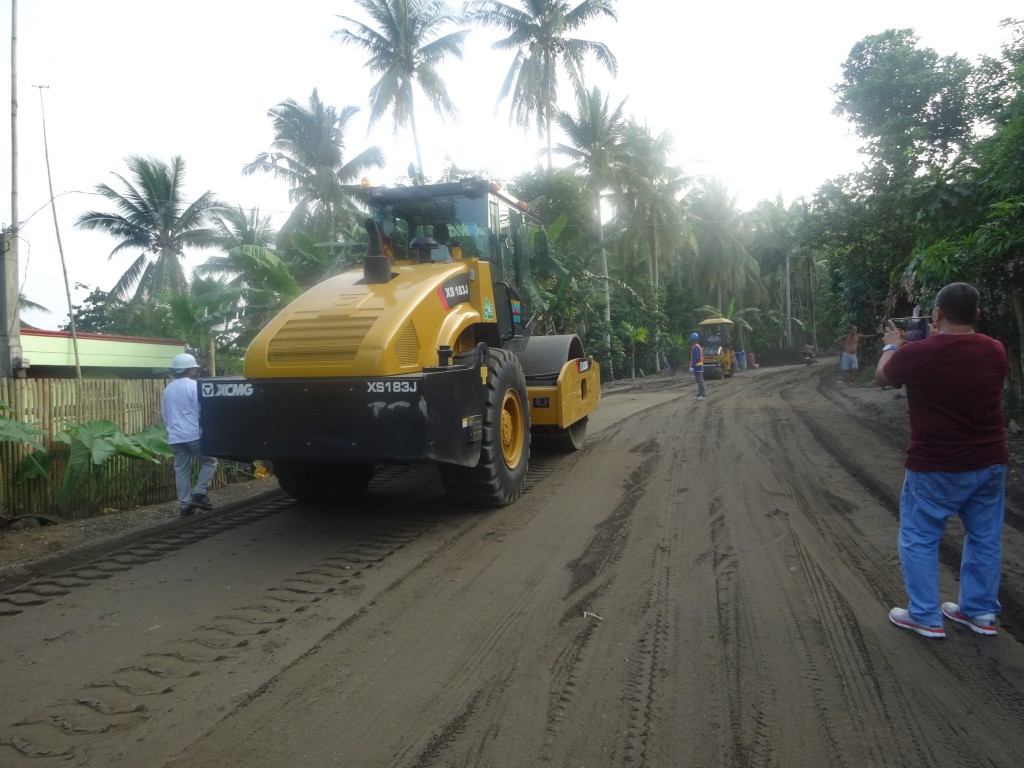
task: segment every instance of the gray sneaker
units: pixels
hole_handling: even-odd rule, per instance
[[[986,614],[972,617],[968,616],[961,611],[958,604],[950,602],[946,602],[941,605],[941,610],[944,616],[967,627],[976,633],[988,636],[995,636],[997,632],[994,624],[995,620],[995,614]]]
[[[940,639],[945,638],[945,630],[943,626],[932,627],[921,624],[912,618],[907,610],[903,608],[893,607],[889,613],[889,617],[891,622],[898,627],[909,630],[925,637]]]
[[[196,508],[206,511],[214,509],[214,506],[206,494],[193,494],[191,498],[191,505]]]

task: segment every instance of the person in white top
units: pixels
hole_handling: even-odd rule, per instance
[[[217,466],[217,458],[202,455],[200,449],[199,403],[196,378],[199,368],[196,359],[191,354],[183,353],[173,358],[170,368],[175,379],[166,387],[162,397],[162,417],[168,433],[168,442],[174,457],[174,469],[178,508],[182,517],[190,517],[197,509],[210,510],[214,507],[208,497],[207,492]],[[192,484],[192,457],[198,458],[199,470],[197,482]]]

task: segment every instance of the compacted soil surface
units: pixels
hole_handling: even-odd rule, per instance
[[[264,479],[215,492],[218,510],[180,522],[168,504],[88,522],[1,534],[0,554],[0,765],[7,766],[471,766],[779,766],[1020,766],[1024,750],[1024,545],[1016,454],[1010,473],[999,634],[986,638],[948,622],[946,640],[929,640],[890,625],[886,612],[905,601],[896,548],[907,404],[897,391],[841,387],[833,365],[755,369],[709,385],[709,399],[695,402],[691,376],[664,376],[605,392],[583,451],[561,455],[535,445],[526,493],[509,508],[469,511],[449,504],[433,467],[382,468],[364,497],[320,505],[297,505]],[[939,576],[944,597],[955,601],[962,531],[954,520],[943,543]]]

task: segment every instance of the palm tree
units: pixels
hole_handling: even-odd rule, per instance
[[[223,281],[226,290],[236,292],[235,319],[239,321],[241,338],[246,339],[268,322],[276,312],[300,293],[301,289],[288,268],[271,248],[276,238],[269,217],[261,217],[257,208],[246,211],[239,206],[218,211],[215,223],[217,245],[223,250],[222,254],[210,257],[195,268],[193,280],[216,277]],[[289,240],[309,237],[300,230],[292,234]]]
[[[155,298],[164,293],[179,293],[185,290],[187,283],[183,265],[184,252],[187,247],[204,248],[214,246],[213,231],[209,227],[210,215],[219,205],[209,190],[191,203],[186,202],[183,193],[185,164],[180,156],[173,157],[169,165],[159,160],[132,155],[125,159],[130,178],[114,174],[124,187],[120,192],[105,184],[98,185],[95,191],[113,203],[119,213],[86,212],[76,220],[75,227],[105,232],[120,241],[110,254],[111,258],[123,251],[140,251],[138,256],[117,282],[111,292],[117,298],[125,299],[135,287],[132,303],[153,308]]]
[[[227,329],[229,323],[237,313],[240,292],[228,285],[226,279],[204,278],[194,274],[185,293],[166,294],[163,298],[168,310],[170,324],[175,333],[179,334],[194,348],[201,350],[206,359],[206,366],[211,375],[216,375],[217,368],[216,357],[217,340]]]
[[[614,110],[610,110],[607,98],[603,99],[598,88],[594,87],[589,93],[581,88],[577,89],[577,117],[563,111],[558,111],[555,117],[559,126],[568,137],[570,145],[559,144],[554,150],[572,160],[572,168],[584,174],[593,198],[596,214],[598,240],[605,299],[606,342],[608,357],[609,377],[614,378],[611,343],[611,298],[607,254],[605,246],[601,207],[602,194],[613,176],[615,163],[619,160],[617,152],[624,130],[623,108],[625,101],[621,102]]]
[[[252,245],[266,247],[272,244],[275,239],[270,217],[261,216],[257,207],[247,211],[240,206],[215,210],[213,222],[215,233],[214,237],[216,246],[227,252],[240,245]]]
[[[673,150],[673,139],[666,131],[656,137],[652,136],[648,128],[630,120],[625,127],[619,151],[620,161],[614,166],[617,208],[628,218],[626,226],[627,244],[635,248],[646,247],[649,279],[656,290],[660,283],[660,273],[664,266],[662,257],[687,247],[695,250],[696,244],[680,200],[682,193],[692,180],[675,167],[669,165],[668,159]]]
[[[791,324],[794,314],[792,306],[791,263],[794,257],[813,259],[812,251],[802,243],[800,228],[806,214],[806,205],[798,200],[787,208],[780,195],[773,201],[762,200],[748,216],[751,239],[751,252],[758,262],[763,283],[768,290],[771,304],[782,311],[785,322],[786,345],[793,345]]]
[[[578,89],[583,87],[583,60],[587,54],[594,54],[613,77],[617,74],[617,60],[605,43],[568,37],[590,21],[601,16],[617,20],[613,0],[584,0],[574,7],[565,0],[519,0],[519,8],[496,0],[473,0],[464,6],[468,18],[482,25],[501,29],[510,34],[492,45],[496,50],[513,51],[514,55],[499,96],[500,101],[511,95],[510,118],[525,129],[534,121],[540,134],[546,136],[548,169],[552,169],[552,144],[551,127],[557,111],[558,69],[564,69],[572,85]]]
[[[383,151],[377,145],[364,150],[348,161],[344,159],[346,129],[359,107],[349,106],[338,112],[335,107],[324,104],[314,88],[306,107],[290,98],[270,109],[267,114],[272,118],[275,137],[271,151],[260,153],[253,162],[243,167],[243,175],[264,171],[290,183],[289,199],[298,205],[280,231],[285,238],[299,228],[307,228],[333,242],[341,212],[353,206],[344,185],[357,182],[370,168],[384,167]]]
[[[236,292],[238,298],[235,317],[239,324],[236,342],[240,345],[246,344],[289,303],[301,294],[303,289],[296,280],[286,264],[271,249],[256,245],[239,245],[222,256],[210,258],[195,269],[195,276],[224,278],[227,290]],[[307,237],[300,232],[299,237]]]
[[[613,168],[616,205],[622,220],[622,245],[624,254],[646,252],[648,277],[652,288],[652,299],[661,306],[660,275],[668,254],[679,254],[685,249],[696,250],[696,245],[679,197],[691,180],[667,162],[673,146],[671,135],[666,132],[654,138],[647,127],[630,120],[625,127],[623,138],[618,150],[619,160]],[[653,337],[654,371],[660,370],[662,331],[658,320],[662,313],[656,312],[651,316]]]
[[[19,310],[30,310],[48,314],[52,314],[52,311],[46,307],[28,298],[23,292],[19,292],[19,297],[18,304]]]
[[[388,112],[392,112],[395,132],[407,124],[411,127],[416,157],[416,168],[420,184],[425,179],[414,105],[414,83],[418,85],[439,114],[455,117],[458,113],[436,68],[449,55],[461,60],[463,53],[462,47],[469,30],[459,30],[442,34],[445,26],[461,23],[461,18],[451,12],[442,0],[354,0],[375,21],[376,28],[344,16],[338,17],[352,26],[335,31],[333,35],[344,43],[363,48],[371,55],[366,65],[372,74],[381,76],[370,90],[370,128]]]
[[[759,271],[745,244],[746,232],[742,217],[735,205],[735,198],[730,196],[725,186],[721,181],[713,179],[703,185],[703,189],[694,191],[689,207],[694,222],[698,244],[698,256],[694,265],[696,283],[702,289],[715,296],[714,304],[721,313],[725,310],[724,291],[728,291],[732,296],[740,297],[749,284],[759,279]]]

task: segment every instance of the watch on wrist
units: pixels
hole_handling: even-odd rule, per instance
[[[887,344],[882,347],[882,352],[890,351],[894,351],[899,348],[896,345],[892,344]]]

